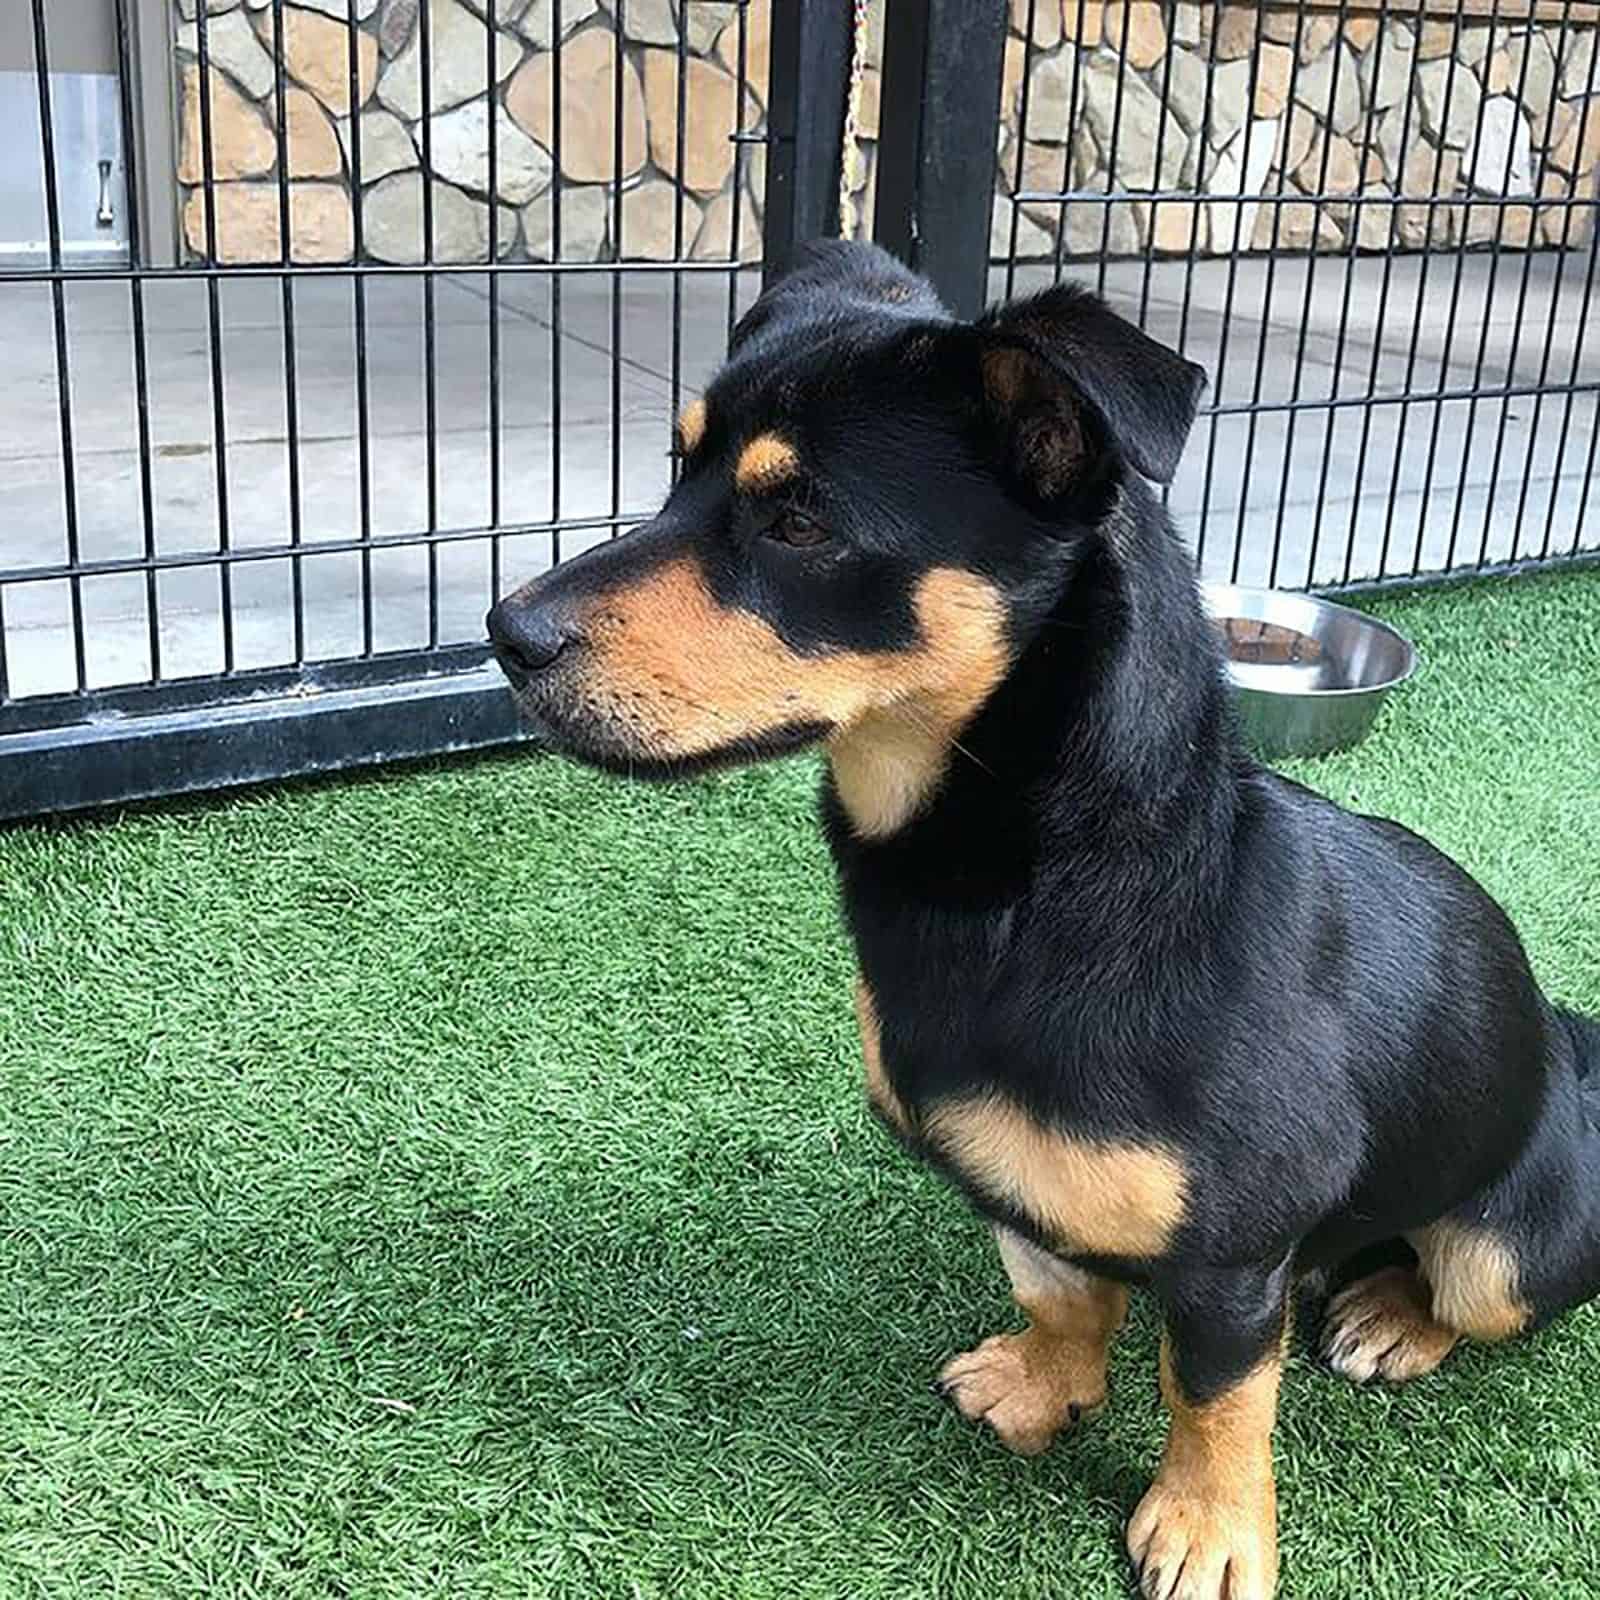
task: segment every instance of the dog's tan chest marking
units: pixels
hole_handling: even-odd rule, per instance
[[[705,435],[708,417],[706,402],[698,397],[686,403],[679,416],[677,426],[677,442],[679,450],[685,456],[692,455],[699,447]]]
[[[1068,1253],[1150,1259],[1164,1254],[1184,1217],[1188,1175],[1182,1162],[1171,1150],[1129,1142],[1089,1141],[1043,1126],[1021,1109],[995,1095],[940,1101],[926,1107],[909,1106],[896,1089],[883,1059],[881,1028],[871,988],[859,977],[855,987],[855,1006],[861,1038],[867,1097],[879,1115],[902,1136],[921,1139],[979,1192],[1033,1220],[1060,1249]]]
[[[919,812],[944,775],[950,756],[950,745],[932,735],[903,713],[869,713],[860,723],[830,740],[829,755],[837,794],[856,836],[869,839],[889,837]]]
[[[1128,1141],[1092,1141],[1043,1126],[1015,1105],[993,1095],[939,1102],[921,1112],[921,1129],[932,1148],[981,1193],[1029,1218],[1064,1253],[1150,1259],[1164,1255],[1184,1219],[1188,1179],[1183,1162],[1171,1149]]]
[[[904,687],[897,696],[843,728],[828,744],[836,793],[857,837],[884,838],[898,831],[926,805],[957,753],[954,741],[1000,682],[1009,664],[1002,602],[993,587],[975,575],[950,568],[931,572],[919,588],[916,607],[923,643],[905,654]]]

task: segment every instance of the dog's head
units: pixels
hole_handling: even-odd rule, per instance
[[[487,620],[496,652],[529,720],[566,754],[611,769],[664,777],[832,741],[835,757],[915,749],[914,768],[925,768],[994,690],[1055,601],[1084,541],[1093,538],[1124,472],[1170,480],[1194,414],[1205,375],[1074,287],[1060,286],[966,324],[949,318],[927,284],[869,245],[813,245],[797,268],[763,295],[738,326],[728,362],[677,422],[682,477],[653,521],[536,579],[497,605]]]

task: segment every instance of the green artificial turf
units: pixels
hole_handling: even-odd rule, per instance
[[[1141,1304],[1117,1351],[1112,1408],[1039,1462],[1012,1459],[928,1392],[938,1363],[1013,1317],[987,1234],[958,1200],[892,1148],[862,1107],[844,946],[804,760],[672,789],[631,787],[542,759],[509,758],[0,834],[0,1595],[9,1596],[561,1596],[1083,1600],[1128,1593],[1119,1536],[1159,1452],[1154,1318]],[[1287,1377],[1279,1449],[1286,1596],[1591,1597],[1600,1583],[1600,1313],[1591,1307],[1516,1348],[1458,1353],[1439,1375],[1400,1392],[1358,1392],[1298,1354]],[[1341,800],[1402,818],[1457,855],[1513,912],[1552,994],[1600,1013],[1600,573],[1420,595],[1376,607],[1419,640],[1427,666],[1362,750],[1297,771]]]

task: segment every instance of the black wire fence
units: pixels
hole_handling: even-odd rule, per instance
[[[0,388],[12,482],[0,563],[0,816],[513,738],[516,730],[484,662],[483,614],[506,588],[646,516],[671,476],[672,418],[720,359],[737,316],[759,290],[768,108],[793,89],[772,81],[769,0],[499,0],[263,1],[227,8],[174,0],[26,0],[25,43],[41,238],[0,260],[0,314],[13,357]],[[59,136],[78,76],[54,65],[54,38],[101,22],[114,39],[120,154],[103,207],[126,217],[126,251],[85,258],[64,220],[81,165]],[[146,95],[171,99],[169,169],[149,169]],[[1,216],[0,239],[28,236]]]
[[[485,663],[481,618],[496,594],[647,515],[670,480],[672,419],[720,360],[736,317],[800,237],[855,225],[926,269],[958,310],[1067,275],[1086,280],[1213,374],[1208,405],[1168,499],[1210,577],[1321,588],[1580,558],[1600,544],[1589,522],[1600,356],[1588,324],[1595,277],[1596,10],[1575,0],[1314,0],[1262,6],[1084,0],[828,0],[240,0],[28,0],[0,32],[5,128],[24,129],[0,164],[0,318],[10,358],[0,379],[8,513],[0,549],[0,818],[501,742],[517,736],[507,698]],[[99,15],[109,43],[99,90],[76,80],[62,41]],[[85,126],[112,150],[85,163]]]
[[[1018,0],[1008,47],[993,291],[1006,293],[1065,275],[1091,280],[1143,326],[1208,368],[1211,393],[1168,503],[1211,579],[1327,589],[1577,558],[1600,548],[1600,529],[1591,519],[1600,347],[1589,325],[1595,285],[1595,168],[1600,145],[1595,6],[1461,0],[1313,0],[1274,6],[1096,5],[1084,0]]]

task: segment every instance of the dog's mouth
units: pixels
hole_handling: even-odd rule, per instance
[[[792,754],[823,741],[833,730],[826,722],[803,719],[784,721],[758,731],[741,730],[709,745],[677,750],[664,742],[659,731],[648,726],[626,696],[598,696],[586,691],[575,672],[544,673],[534,678],[506,671],[520,719],[534,742],[568,759],[599,770],[626,777],[670,781],[735,768]]]

